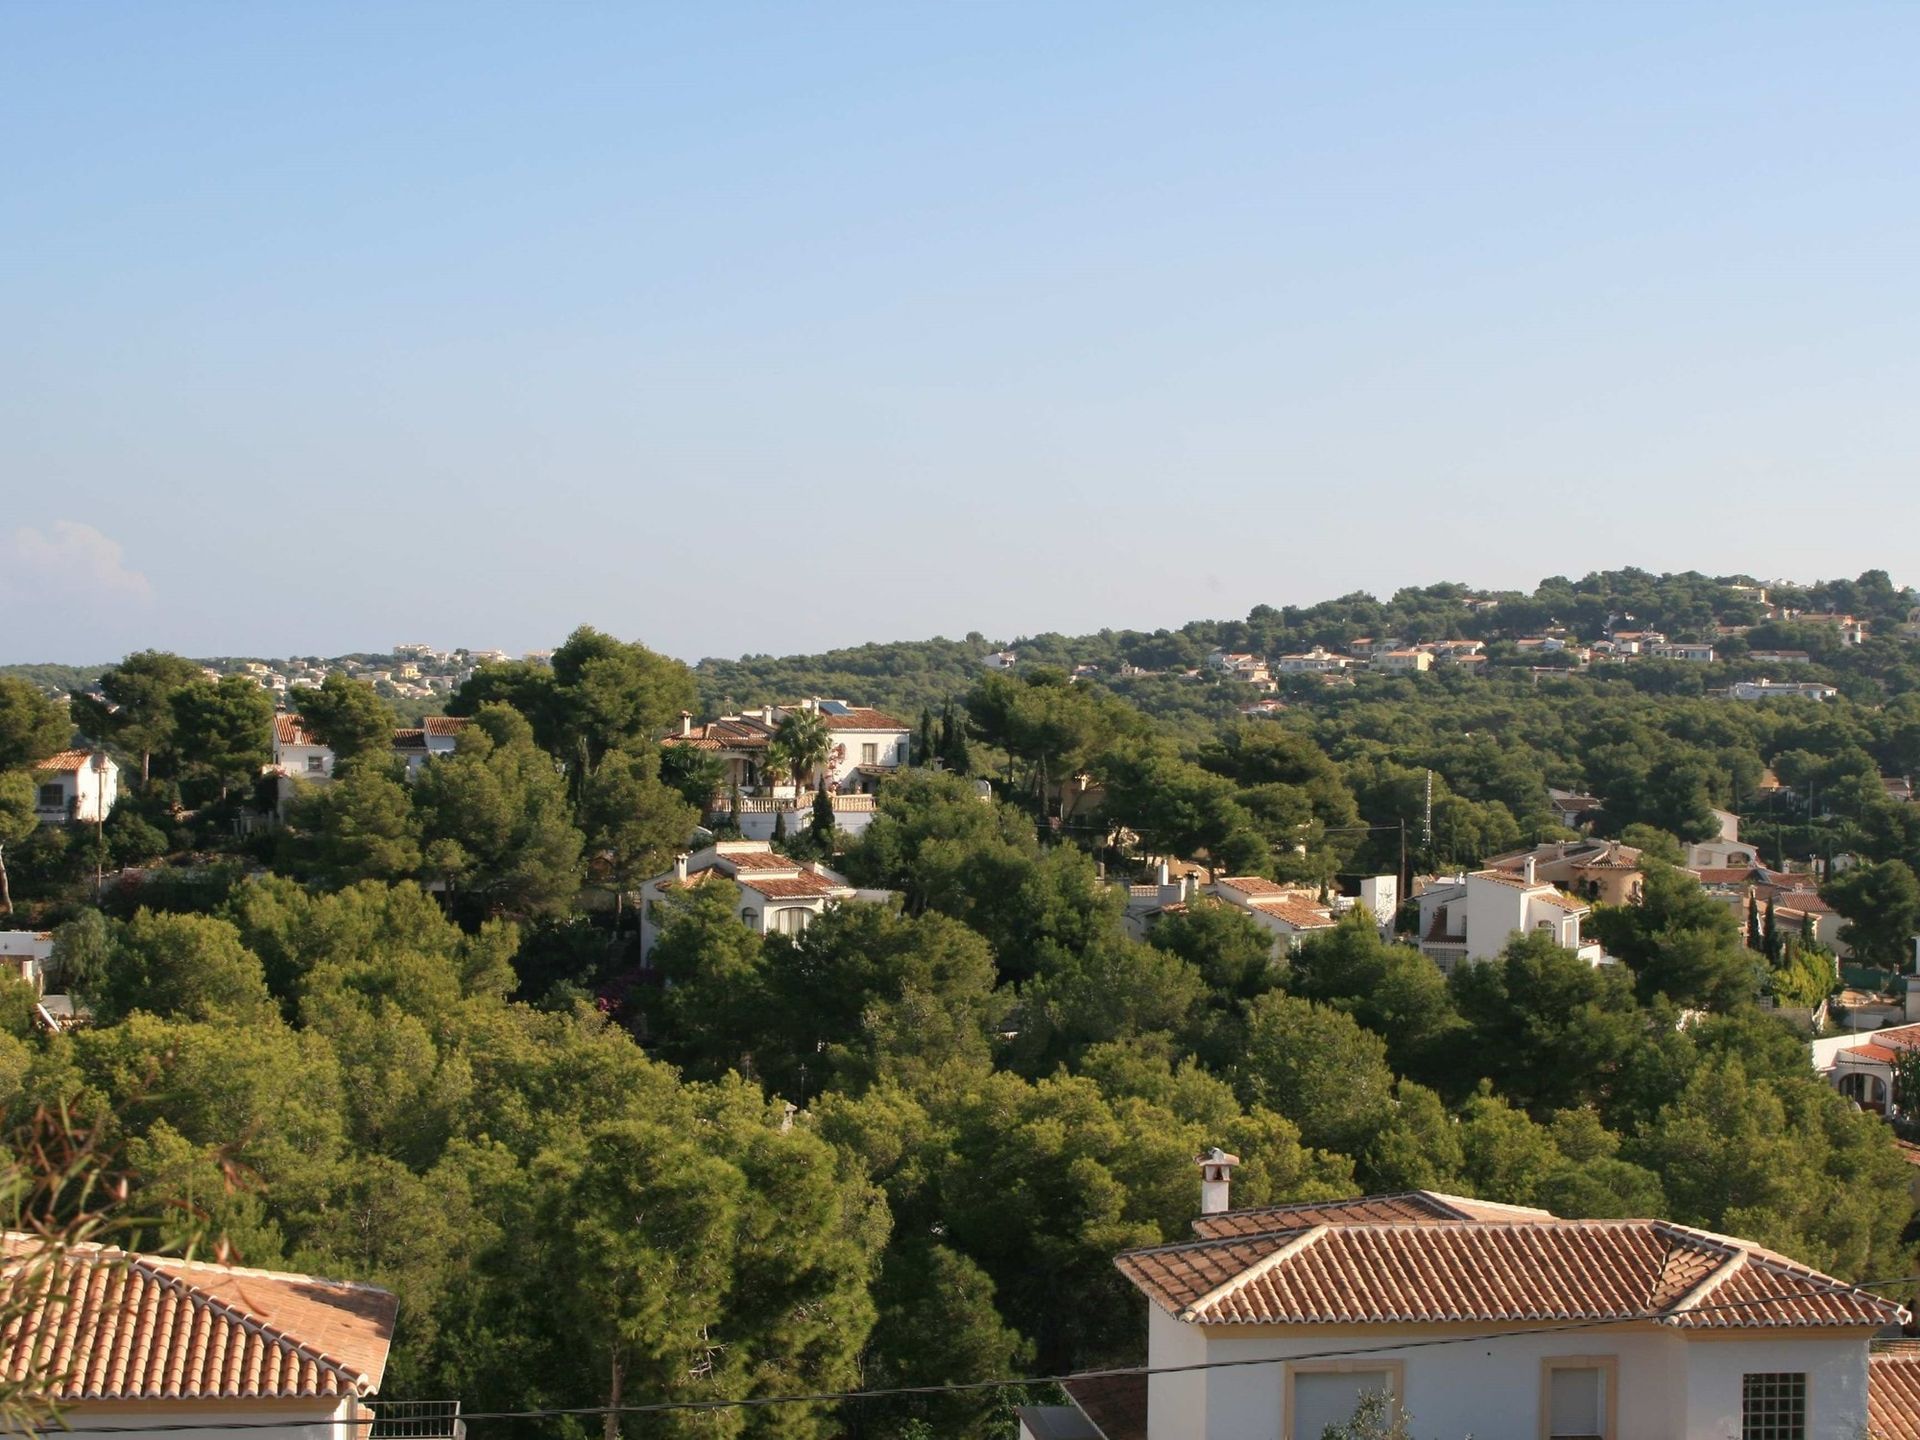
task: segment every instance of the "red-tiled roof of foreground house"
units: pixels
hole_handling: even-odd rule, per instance
[[[281,745],[312,745],[318,743],[304,727],[303,717],[295,713],[277,713],[274,717],[274,740]]]
[[[1193,1223],[1194,1232],[1200,1239],[1242,1236],[1322,1224],[1399,1223],[1454,1223],[1491,1219],[1548,1221],[1556,1218],[1545,1210],[1481,1201],[1433,1191],[1413,1191],[1326,1202],[1310,1202],[1228,1211],[1198,1217]]]
[[[469,723],[469,717],[440,715],[423,717],[423,729],[428,736],[439,737],[458,736]]]
[[[1680,1328],[1881,1327],[1906,1317],[1900,1306],[1741,1241],[1655,1220],[1560,1220],[1537,1211],[1506,1215],[1476,1204],[1483,1214],[1448,1220],[1436,1212],[1404,1220],[1357,1221],[1337,1213],[1319,1221],[1272,1216],[1281,1228],[1127,1252],[1115,1264],[1151,1301],[1185,1322],[1214,1324],[1504,1323],[1569,1320],[1650,1320]],[[1348,1203],[1352,1206],[1385,1202],[1438,1210],[1454,1207],[1448,1199],[1399,1196]]]
[[[1870,1352],[1868,1375],[1869,1434],[1876,1440],[1920,1440],[1920,1342],[1898,1340]]]
[[[30,1312],[0,1345],[0,1373],[15,1381],[45,1375],[47,1393],[57,1400],[270,1399],[364,1396],[379,1387],[391,1341],[398,1301],[387,1290],[308,1276],[148,1257],[95,1247],[79,1247],[41,1269],[28,1260],[34,1241],[12,1233],[5,1238],[9,1277],[34,1295]]]

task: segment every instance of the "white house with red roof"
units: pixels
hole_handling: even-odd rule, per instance
[[[35,789],[35,815],[41,824],[101,823],[117,801],[119,766],[106,752],[70,749],[37,762],[30,768]]]
[[[1876,1397],[1898,1406],[1901,1380],[1870,1359],[1875,1336],[1909,1319],[1895,1301],[1818,1272],[1751,1242],[1656,1219],[1566,1220],[1538,1210],[1422,1191],[1349,1200],[1202,1213],[1189,1240],[1125,1252],[1115,1265],[1147,1302],[1147,1374],[1068,1381],[1065,1388],[1098,1434],[1153,1440],[1318,1440],[1327,1426],[1349,1422],[1365,1394],[1378,1393],[1408,1417],[1413,1435],[1482,1440],[1856,1440],[1868,1434]],[[1235,1159],[1214,1151],[1199,1163],[1228,1174]],[[1226,1184],[1210,1182],[1209,1200],[1224,1206]]]
[[[830,907],[862,895],[843,877],[817,862],[804,864],[774,851],[768,842],[755,840],[718,841],[702,850],[677,859],[674,869],[644,883],[640,888],[641,956],[643,967],[659,937],[662,922],[661,903],[672,894],[716,880],[730,881],[740,889],[739,919],[757,933],[796,936]]]
[[[1496,959],[1513,938],[1541,932],[1592,965],[1610,963],[1598,943],[1583,939],[1580,922],[1591,910],[1587,903],[1566,894],[1539,876],[1537,863],[1531,855],[1521,855],[1518,870],[1486,869],[1433,883],[1418,895],[1420,949],[1446,972],[1463,962]]]
[[[1308,935],[1333,929],[1338,922],[1331,908],[1320,903],[1313,893],[1255,876],[1236,876],[1217,879],[1203,890],[1237,909],[1273,935],[1276,956],[1296,950]]]
[[[345,1435],[366,1435],[378,1407],[369,1404],[385,1372],[397,1310],[395,1295],[375,1287],[303,1275],[133,1254],[85,1245],[49,1256],[34,1237],[8,1233],[3,1245],[10,1277],[27,1298],[26,1313],[0,1340],[0,1361],[10,1379],[33,1377],[36,1388],[58,1405],[64,1425],[78,1431],[155,1427],[188,1440],[212,1440],[248,1427],[289,1440],[338,1440]],[[405,1433],[432,1440],[453,1436],[457,1407],[448,1403],[428,1424],[420,1411]]]

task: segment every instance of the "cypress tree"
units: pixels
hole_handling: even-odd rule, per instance
[[[773,844],[776,848],[783,847],[788,837],[785,810],[783,808],[775,810],[775,820],[771,839]]]
[[[811,838],[819,848],[822,855],[830,855],[832,851],[832,841],[836,824],[835,815],[831,798],[823,787],[816,792],[813,803],[810,830]]]
[[[1770,960],[1778,961],[1780,948],[1779,939],[1776,927],[1774,898],[1769,894],[1765,908],[1763,933],[1765,952]]]
[[[919,720],[917,763],[922,766],[930,766],[936,755],[933,717],[929,708],[923,707]]]
[[[1750,889],[1747,911],[1746,936],[1747,947],[1751,950],[1758,952],[1764,949],[1757,898]]]

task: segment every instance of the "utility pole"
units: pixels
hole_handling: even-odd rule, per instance
[[[1427,859],[1431,861],[1433,853],[1432,809],[1433,795],[1433,771],[1429,768],[1425,775],[1425,790],[1423,828],[1423,850]]]

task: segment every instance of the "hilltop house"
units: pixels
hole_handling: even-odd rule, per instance
[[[1523,934],[1543,933],[1591,964],[1608,963],[1598,943],[1583,941],[1579,924],[1591,908],[1538,877],[1536,861],[1526,855],[1517,871],[1487,869],[1437,882],[1419,894],[1419,948],[1446,973],[1462,962],[1495,959],[1512,939]]]
[[[724,764],[723,778],[708,807],[709,819],[726,815],[739,796],[739,832],[748,839],[765,840],[773,837],[776,815],[784,814],[789,830],[806,823],[813,798],[789,780],[777,786],[766,783],[768,749],[782,718],[791,711],[816,711],[826,724],[833,745],[818,780],[828,792],[838,828],[856,835],[870,823],[874,810],[873,793],[884,778],[910,763],[911,729],[903,722],[881,711],[836,699],[811,697],[789,705],[768,705],[697,725],[690,712],[682,712],[678,729],[662,738],[662,746],[685,746],[711,754]]]
[[[1642,893],[1641,851],[1615,841],[1593,839],[1567,842],[1555,842],[1491,858],[1485,868],[1523,876],[1530,864],[1535,880],[1565,887],[1577,896],[1611,905],[1636,903]]]
[[[119,765],[103,751],[71,749],[41,760],[31,767],[35,793],[35,815],[41,824],[102,823],[117,802]]]
[[[1822,702],[1836,698],[1839,692],[1835,687],[1817,682],[1776,682],[1763,679],[1737,682],[1729,687],[1728,693],[1732,699],[1749,701],[1782,698],[1807,699]]]
[[[163,1428],[195,1437],[235,1428],[257,1428],[288,1440],[338,1440],[341,1435],[366,1434],[377,1410],[367,1403],[382,1382],[398,1303],[385,1289],[309,1276],[139,1255],[93,1246],[77,1247],[56,1258],[38,1259],[38,1239],[10,1232],[3,1241],[13,1276],[27,1265],[27,1310],[0,1341],[9,1378],[42,1375],[46,1393],[60,1405],[66,1429]],[[449,1402],[428,1424],[423,1409],[404,1433],[427,1440],[453,1436],[457,1407]]]
[[[828,908],[861,895],[846,879],[820,864],[804,864],[776,852],[763,840],[719,841],[700,851],[677,858],[674,869],[645,882],[640,888],[641,932],[641,962],[644,967],[659,936],[661,918],[657,905],[670,894],[717,879],[729,880],[739,887],[741,903],[738,917],[755,933],[797,935]],[[870,898],[881,898],[881,892],[868,892]]]
[[[1899,1413],[1913,1376],[1871,1358],[1874,1335],[1909,1318],[1898,1303],[1818,1272],[1752,1242],[1657,1219],[1565,1220],[1543,1211],[1424,1191],[1235,1211],[1226,1207],[1233,1157],[1216,1150],[1201,1157],[1204,1199],[1194,1239],[1121,1253],[1115,1266],[1147,1300],[1147,1375],[1069,1380],[1064,1387],[1096,1434],[1152,1440],[1317,1440],[1328,1426],[1349,1422],[1364,1395],[1383,1393],[1419,1436],[1508,1440],[1675,1440],[1738,1436],[1753,1440],[1860,1440],[1877,1414]],[[1037,1409],[1021,1413],[1027,1437],[1076,1433]]]

